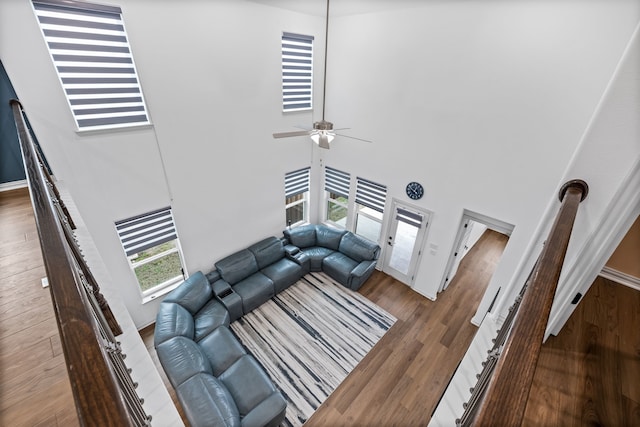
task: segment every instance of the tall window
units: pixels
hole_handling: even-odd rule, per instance
[[[326,221],[343,228],[347,228],[348,208],[350,185],[350,174],[330,167],[325,167]]]
[[[283,111],[287,111],[308,110],[312,108],[312,82],[313,74],[312,70],[313,62],[313,36],[302,35],[284,32],[282,36],[282,77],[283,99]]]
[[[286,226],[294,226],[308,221],[308,206],[310,183],[310,167],[305,168],[290,172],[285,174],[285,199],[286,221]]]
[[[184,279],[184,268],[181,250],[171,211],[169,207],[120,221],[115,223],[118,234],[131,268],[136,276],[143,297],[147,297],[162,289],[169,287],[180,282]]]
[[[87,130],[116,128],[150,123],[119,7],[101,5],[72,0],[31,0],[46,43],[72,112],[78,129]]]
[[[386,201],[386,194],[387,190],[386,186],[358,177],[357,176],[356,197],[356,216],[355,233],[375,242],[378,242],[381,234],[384,210]]]

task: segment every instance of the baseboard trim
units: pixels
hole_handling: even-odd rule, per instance
[[[17,189],[25,188],[27,187],[27,183],[26,179],[24,180],[15,181],[4,183],[0,183],[0,192],[9,191]]]
[[[640,291],[640,278],[633,276],[627,274],[606,266],[605,266],[599,274],[602,277],[615,282],[629,287],[636,290]]]

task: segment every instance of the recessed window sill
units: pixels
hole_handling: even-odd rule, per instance
[[[163,296],[170,292],[179,286],[182,282],[182,280],[175,283],[162,288],[142,297],[142,303],[143,305],[152,301],[153,301],[159,297]]]

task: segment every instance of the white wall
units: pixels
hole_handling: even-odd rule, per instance
[[[378,2],[377,12],[348,15],[367,6],[363,0],[334,0],[331,5],[337,16],[331,22],[326,116],[338,127],[351,126],[350,134],[376,141],[372,144],[336,139],[330,152],[312,148],[303,138],[273,141],[271,133],[319,119],[320,114],[300,113],[284,117],[280,110],[280,35],[283,30],[316,35],[316,82],[322,82],[323,1],[315,0],[321,13],[308,15],[266,5],[267,1],[174,1],[114,0],[121,7],[154,127],[143,129],[78,135],[28,0],[0,1],[0,57],[54,169],[66,183],[138,327],[153,321],[158,303],[142,305],[112,224],[116,220],[172,204],[189,271],[208,271],[218,259],[265,236],[279,234],[284,224],[283,173],[314,163],[314,177],[319,178],[319,162],[389,185],[389,197],[403,198],[405,183],[415,180],[425,185],[426,195],[418,204],[434,212],[428,243],[440,247],[436,254],[423,256],[414,288],[428,297],[435,298],[464,208],[516,225],[480,311],[487,307],[496,289],[510,282],[535,236],[539,221],[564,177],[564,172],[638,20],[638,0],[478,1]],[[321,87],[316,84],[316,107],[320,107]],[[316,197],[321,183],[315,179]]]
[[[159,300],[143,305],[113,225],[114,221],[172,204],[189,272],[211,270],[216,260],[269,235],[280,235],[284,226],[284,173],[311,163],[311,145],[304,140],[273,140],[270,133],[289,129],[295,124],[311,124],[311,112],[291,114],[284,118],[281,112],[281,83],[280,38],[283,30],[315,35],[321,60],[324,42],[322,18],[239,0],[171,2],[150,2],[142,0],[120,0],[113,2],[121,7],[153,126],[135,130],[78,134],[28,0],[6,0],[0,3],[0,57],[36,131],[56,175],[66,182],[109,271],[137,326],[142,327],[155,320]]]
[[[405,183],[415,180],[425,185],[426,195],[417,203],[434,212],[428,243],[438,245],[439,252],[423,256],[414,288],[430,298],[435,298],[464,208],[516,225],[513,233],[478,313],[480,320],[498,289],[509,285],[532,239],[541,217],[562,182],[563,174],[638,21],[638,1],[481,1],[425,2],[411,8],[335,18],[330,32],[327,113],[336,126],[351,126],[350,134],[376,141],[372,145],[338,139],[324,157],[325,163],[388,185],[390,197],[404,198]]]

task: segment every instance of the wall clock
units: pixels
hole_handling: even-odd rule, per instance
[[[416,182],[410,182],[406,187],[406,193],[408,197],[414,200],[418,200],[419,199],[423,196],[424,192],[423,186],[420,183]]]

